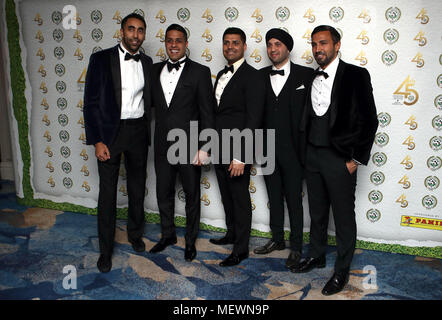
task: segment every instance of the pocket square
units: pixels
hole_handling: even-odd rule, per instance
[[[306,86],[302,85],[297,88],[295,89],[298,90],[306,88],[304,87]]]

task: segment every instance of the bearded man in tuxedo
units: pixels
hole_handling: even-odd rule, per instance
[[[148,147],[150,143],[150,85],[148,80],[152,59],[140,51],[140,47],[145,39],[146,25],[144,18],[136,13],[131,13],[122,20],[120,33],[122,40],[117,46],[91,54],[87,72],[84,96],[84,115],[86,138],[86,144],[95,146],[95,153],[98,163],[99,185],[98,208],[98,231],[100,254],[97,265],[100,272],[110,272],[112,265],[111,258],[114,245],[116,213],[117,187],[121,158],[123,154],[127,177],[127,189],[129,198],[127,232],[129,241],[136,252],[145,252],[145,245],[142,239],[144,231],[144,203]]]
[[[323,268],[326,264],[327,233],[330,205],[332,209],[336,229],[337,257],[334,268],[334,274],[321,291],[325,295],[331,295],[340,292],[348,281],[349,271],[355,248],[356,240],[355,195],[357,170],[359,165],[367,165],[378,124],[376,109],[369,72],[364,68],[346,63],[337,56],[341,46],[340,35],[332,26],[317,26],[312,33],[312,51],[319,67],[315,72],[312,84],[309,88],[308,97],[301,120],[300,129],[302,136],[302,160],[305,165],[309,207],[311,220],[309,256],[292,272],[307,272],[315,268]]]

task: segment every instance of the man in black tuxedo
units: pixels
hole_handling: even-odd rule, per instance
[[[253,133],[255,129],[262,128],[265,93],[264,80],[257,70],[250,66],[244,59],[244,53],[247,47],[245,33],[239,28],[227,28],[223,35],[223,54],[228,63],[226,67],[218,73],[215,85],[215,96],[217,104],[215,108],[215,128],[221,138],[223,129],[249,130]],[[238,148],[230,145],[230,150],[220,148],[222,158],[219,164],[214,164],[224,209],[226,216],[227,233],[222,239],[211,239],[210,242],[221,245],[228,244],[233,244],[233,250],[230,256],[221,262],[221,266],[235,266],[248,257],[252,215],[251,201],[249,192],[250,176],[250,171],[254,156],[246,153],[246,149],[251,150],[243,140]],[[235,154],[234,149],[240,150],[241,155]]]
[[[127,233],[129,241],[136,252],[141,252],[145,250],[145,245],[142,239],[144,228],[144,204],[147,156],[150,139],[150,86],[148,82],[149,70],[152,64],[152,59],[138,51],[145,38],[146,24],[143,17],[134,13],[127,16],[122,20],[120,33],[122,38],[121,43],[114,47],[95,53],[91,55],[86,77],[84,100],[84,115],[87,144],[95,146],[95,152],[98,162],[99,186],[98,209],[98,228],[100,255],[97,266],[101,272],[109,272],[112,266],[111,259],[114,243],[116,216],[117,187],[121,157],[123,153],[127,177],[127,188],[129,200]]]
[[[312,33],[312,52],[320,68],[315,71],[315,76],[309,89],[307,102],[302,117],[300,127],[303,138],[301,147],[305,156],[302,160],[305,164],[311,222],[310,233],[310,243],[308,255],[293,272],[307,272],[315,268],[324,268],[326,263],[325,257],[327,242],[327,233],[330,205],[332,209],[336,230],[337,256],[332,277],[323,288],[322,293],[328,295],[340,292],[348,281],[349,270],[355,248],[356,240],[355,195],[357,169],[359,164],[367,165],[378,124],[376,110],[369,73],[366,69],[346,63],[337,58],[341,43],[339,33],[331,26],[317,26]]]
[[[214,127],[214,105],[213,90],[210,69],[186,57],[186,51],[188,44],[186,31],[181,25],[173,24],[166,29],[165,44],[169,60],[154,64],[152,68],[152,105],[155,109],[155,130],[154,139],[156,183],[157,199],[160,213],[162,233],[161,240],[149,251],[153,253],[162,251],[168,246],[177,242],[174,220],[175,193],[176,178],[179,174],[185,195],[186,207],[185,260],[192,261],[196,255],[195,242],[199,231],[200,215],[200,183],[202,158],[207,158],[207,153],[197,147],[192,154],[191,139],[198,141],[198,137],[191,137],[191,127],[197,125],[199,130]],[[177,128],[183,130],[186,134],[188,141],[183,163],[174,161],[168,158],[168,149],[174,142],[167,139],[170,130]]]
[[[306,90],[313,74],[313,69],[294,64],[290,60],[290,53],[293,47],[293,40],[289,33],[279,28],[275,28],[268,31],[266,35],[267,54],[273,65],[260,69],[266,81],[266,96],[264,124],[265,128],[275,130],[275,149],[276,165],[273,173],[264,176],[270,205],[270,226],[272,233],[272,239],[263,246],[254,249],[254,253],[259,254],[267,254],[275,250],[285,250],[284,231],[284,197],[287,205],[290,224],[290,253],[286,263],[287,268],[296,267],[300,260],[302,250],[303,224],[302,187],[303,170],[298,155],[299,141],[299,126],[301,115],[305,102]]]

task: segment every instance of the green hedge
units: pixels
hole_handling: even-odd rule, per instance
[[[413,247],[391,244],[382,244],[358,240],[356,243],[356,248],[362,249],[396,253],[442,259],[442,247],[436,247],[432,248],[428,247]],[[57,203],[47,200],[40,200],[19,198],[18,201],[21,205],[47,208],[56,210],[83,213],[92,215],[96,215],[96,209],[93,209],[69,203]],[[160,219],[159,214],[145,212],[145,218],[147,223],[160,224]],[[225,232],[226,230],[222,228],[216,227],[202,223],[200,223],[200,229],[205,230],[221,232]],[[270,238],[271,234],[268,232],[264,232],[252,229],[251,236]],[[117,219],[127,219],[127,208],[117,208]],[[186,218],[179,216],[175,218],[175,224],[179,227],[186,227]],[[336,238],[333,236],[328,236],[328,244],[335,246],[336,244]],[[304,243],[309,243],[309,233],[304,233],[303,238]],[[285,239],[289,241],[289,232],[285,230]]]

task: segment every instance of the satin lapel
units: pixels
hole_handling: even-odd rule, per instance
[[[222,105],[223,97],[227,94],[229,94],[229,90],[234,87],[234,85],[241,77],[241,75],[244,71],[246,69],[245,66],[247,63],[248,62],[244,61],[236,72],[235,72],[230,80],[224,89],[220,99],[220,104],[219,106],[221,109]]]
[[[217,75],[214,85],[213,93],[215,96],[216,89],[219,79],[222,75],[221,70]]]
[[[339,99],[339,93],[341,93],[342,79],[345,68],[345,64],[344,62],[340,60],[339,63],[336,73],[334,81],[331,95],[330,112],[330,127],[333,127],[334,124],[336,119]]]
[[[150,85],[148,67],[145,57],[141,58],[142,68],[143,68],[144,80],[145,85],[144,88],[144,96],[145,94],[150,92],[150,88],[151,84]],[[144,97],[145,99],[148,97]]]
[[[121,112],[122,97],[121,90],[121,75],[120,62],[118,49],[118,45],[114,47],[114,48],[111,52],[110,60],[110,64],[114,90],[115,96],[116,101],[120,111]]]
[[[281,90],[279,94],[281,94],[283,91],[288,89],[292,102],[294,96],[296,87],[293,87],[296,85],[297,77],[296,79],[296,74],[294,70],[294,65],[291,61],[290,64],[290,74]],[[267,83],[271,91],[276,98],[276,95],[273,90],[273,88],[271,82],[271,78],[272,76],[270,74],[272,70],[271,66],[268,70]],[[279,75],[274,75],[277,76]],[[285,87],[287,86],[288,88]]]
[[[296,93],[296,89],[301,85],[303,84],[302,78],[301,80],[295,70],[295,66],[294,63],[291,62],[290,74],[288,80],[291,83],[289,83],[292,89],[292,93]]]
[[[297,76],[295,70],[294,64],[291,61],[290,63],[290,74],[283,88],[283,90],[286,85],[289,85],[290,94],[291,98],[291,102],[295,101],[294,100],[294,96],[296,93],[297,83],[298,81]]]
[[[163,61],[159,66],[159,67],[156,74],[155,75],[155,81],[158,81],[159,89],[157,93],[153,93],[155,94],[159,94],[162,102],[162,107],[165,107],[163,108],[168,109],[166,100],[165,98],[163,89],[161,83],[161,73],[166,63],[166,61]]]
[[[216,90],[218,83],[219,80],[223,73],[221,72],[222,71],[218,72],[214,85],[213,90],[213,97],[215,101],[217,101],[216,97]],[[213,105],[215,105],[215,112],[217,112],[219,111],[219,107],[218,102],[217,102]],[[220,102],[221,104],[221,101]]]
[[[266,78],[265,80],[266,84],[266,87],[271,91],[272,95],[276,97],[275,92],[274,94],[273,88],[271,82],[271,78],[270,73],[272,69],[271,65],[266,71],[265,69],[266,73],[266,77],[265,75]]]
[[[145,59],[143,58],[139,59],[141,60],[143,70],[144,78],[147,79],[148,75],[148,67]]]
[[[184,68],[177,83],[174,93],[172,97],[171,102],[169,106],[169,109],[173,106],[176,99],[177,99],[176,94],[178,88],[182,87],[188,74],[189,74],[189,71],[191,63],[189,58],[187,58],[187,62],[185,64],[183,68]]]
[[[306,85],[306,87],[307,92],[306,93],[305,104],[301,119],[300,128],[301,131],[305,131],[307,126],[308,120],[308,118],[312,109],[311,94],[312,84],[314,79],[314,75]]]
[[[288,89],[290,93],[291,100],[293,103],[296,90],[297,86],[298,88],[298,83],[300,82],[296,74],[294,65],[291,61],[290,63],[290,74],[280,92],[280,93]],[[270,73],[272,69],[271,67],[268,71],[268,75],[267,80],[268,78],[268,84],[272,90],[273,94],[276,96],[274,93],[271,83],[271,78]]]

